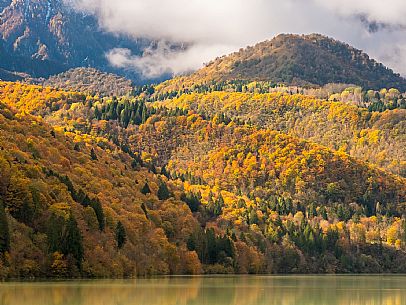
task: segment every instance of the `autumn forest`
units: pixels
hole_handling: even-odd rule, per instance
[[[384,67],[368,61],[368,69],[361,66],[364,55],[321,36],[310,36],[294,46],[306,48],[314,38],[317,49],[328,42],[340,64],[353,58],[357,62],[349,80],[340,78],[321,63],[308,73],[309,79],[298,79],[294,73],[302,73],[288,63],[278,76],[269,73],[277,68],[267,65],[269,60],[278,66],[282,37],[277,38],[268,54],[268,42],[213,61],[196,73],[152,85],[134,86],[123,78],[90,69],[71,70],[44,81],[0,82],[0,279],[21,278],[120,278],[142,276],[189,274],[388,273],[406,273],[406,96],[404,84],[396,86],[400,78]],[[369,73],[382,75],[373,82]],[[297,37],[286,36],[288,46]],[[320,82],[314,82],[314,75],[322,75]]]

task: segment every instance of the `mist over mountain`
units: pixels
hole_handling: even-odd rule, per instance
[[[140,78],[140,74],[135,71],[128,71],[124,69],[117,69],[110,65],[105,53],[114,48],[125,48],[136,54],[141,54],[143,49],[150,45],[147,40],[131,38],[130,36],[107,33],[99,28],[97,19],[93,16],[75,11],[63,1],[59,0],[51,1],[35,0],[0,1],[0,38],[0,48],[2,55],[0,59],[0,64],[2,68],[10,71],[27,73],[34,77],[44,77],[64,71],[72,67],[94,67],[102,70],[116,72],[136,80]],[[18,60],[9,60],[10,57],[19,58]]]
[[[406,74],[406,42],[404,14],[406,10],[405,1],[389,0],[384,2],[377,0],[360,0],[355,3],[349,0],[332,0],[327,2],[320,0],[267,0],[216,0],[196,1],[174,0],[169,1],[155,0],[146,1],[140,0],[74,0],[74,8],[79,12],[85,12],[94,16],[104,30],[114,33],[126,34],[136,37],[147,37],[163,45],[167,42],[179,42],[189,47],[175,51],[163,46],[142,56],[122,48],[116,49],[114,54],[120,55],[115,63],[138,70],[147,75],[152,72],[170,71],[176,75],[198,69],[213,58],[271,38],[281,33],[290,33],[301,34],[320,33],[348,43],[356,48],[361,49],[380,62],[400,73]]]
[[[220,57],[210,62],[203,68],[188,76],[175,79],[167,84],[168,90],[173,86],[178,87],[182,86],[187,88],[194,85],[213,82],[240,81],[263,81],[278,84],[314,87],[321,86],[331,83],[353,84],[367,89],[396,88],[402,91],[406,90],[406,80],[398,74],[370,57],[365,53],[347,44],[319,34],[303,35],[281,34],[271,40],[265,41],[226,56]]]
[[[121,1],[115,3],[103,1],[61,0],[0,0],[0,50],[0,68],[10,72],[26,73],[33,77],[46,77],[77,67],[90,67],[124,76],[137,83],[158,82],[176,75],[192,72],[217,56],[229,53],[241,46],[251,45],[283,31],[294,32],[319,32],[323,23],[323,32],[367,50],[372,57],[380,59],[398,72],[404,72],[403,56],[404,44],[400,35],[403,26],[396,13],[374,10],[366,10],[358,5],[356,17],[349,13],[346,2],[339,10],[335,3],[323,4],[313,1],[306,6],[301,3],[295,3],[296,10],[291,11],[291,1],[277,5],[281,15],[291,14],[289,23],[279,20],[273,5],[254,2],[250,11],[245,10],[246,4],[243,0],[232,5],[226,0],[218,6],[219,14],[229,12],[228,26],[220,25],[216,16],[204,6],[192,4],[184,11],[174,11],[171,6],[164,5],[160,6],[154,1],[147,5],[138,1],[127,4]],[[322,47],[307,43],[296,42],[295,48],[281,55],[268,54],[266,60],[285,65],[283,69],[270,73],[284,73],[282,77],[275,77],[276,81],[318,84],[314,73],[316,68],[323,73],[328,72],[320,69],[323,61],[328,61],[331,68],[340,67],[330,74],[332,81],[341,81],[340,73],[347,71],[349,62],[344,62],[335,55],[327,55],[328,49],[322,51]],[[362,74],[353,72],[345,77],[355,83],[374,87],[380,83],[365,81],[366,73]],[[300,58],[310,55],[316,57],[316,67],[308,66]],[[372,64],[368,73],[371,78],[384,71]],[[296,14],[306,12],[302,18],[316,17],[302,25]],[[249,72],[243,64],[232,71],[239,73]],[[339,30],[335,30],[338,18],[346,18]],[[298,73],[303,74],[304,68],[314,70],[303,78]],[[383,81],[388,80],[390,85],[400,81],[388,76]],[[269,67],[260,73],[269,73],[269,69],[279,69],[262,62]],[[203,20],[211,20],[210,25],[202,26]],[[204,19],[193,18],[198,12]],[[167,13],[175,18],[164,18]],[[261,48],[268,47],[262,43]],[[252,62],[244,64],[252,66]],[[381,43],[377,46],[378,39]]]
[[[219,78],[228,79],[268,80],[296,85],[314,84],[319,85],[324,85],[328,83],[340,83],[355,84],[365,88],[378,89],[386,87],[395,87],[406,90],[406,80],[380,63],[371,58],[365,53],[349,45],[318,34],[301,36],[295,35],[280,35],[270,41],[266,41],[246,50],[217,61],[213,66],[231,66],[229,73]],[[232,62],[235,56],[234,64]]]

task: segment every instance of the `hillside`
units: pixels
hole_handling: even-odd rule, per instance
[[[245,194],[250,197],[265,200],[272,195],[288,196],[297,202],[307,205],[313,201],[323,205],[328,205],[329,199],[325,192],[330,183],[338,185],[341,203],[349,204],[362,201],[363,196],[376,181],[381,191],[378,198],[372,199],[371,208],[378,202],[385,206],[393,203],[397,205],[403,202],[405,195],[405,179],[379,171],[342,153],[334,152],[324,147],[277,132],[230,123],[217,116],[210,121],[203,120],[197,115],[191,114],[174,118],[152,116],[138,133],[132,137],[132,145],[137,145],[156,159],[157,164],[166,166],[168,172],[174,171],[174,176],[190,174],[195,179],[217,188],[238,194]],[[174,141],[166,140],[166,145],[162,148],[160,139],[167,139],[170,134],[175,136]]]
[[[186,204],[175,197],[165,200],[159,200],[156,194],[158,187],[166,180],[141,168],[133,169],[131,157],[106,142],[92,145],[86,143],[84,139],[67,137],[62,132],[54,130],[41,120],[30,116],[19,117],[10,109],[0,103],[0,163],[1,173],[0,188],[0,216],[4,211],[3,204],[8,212],[9,237],[5,239],[4,220],[0,220],[1,231],[0,252],[8,251],[8,256],[0,264],[0,277],[26,278],[31,277],[119,277],[136,275],[198,272],[199,263],[196,257],[185,249],[186,241],[197,224]],[[119,220],[124,229],[125,234],[117,235]],[[178,187],[168,184],[170,190],[178,195]],[[149,193],[141,192],[147,181],[150,189]],[[171,237],[167,238],[164,228],[171,227]]]
[[[235,80],[256,81],[269,81],[273,83],[282,83],[288,85],[311,86],[320,86],[331,83],[354,84],[369,89],[379,89],[387,87],[393,87],[406,91],[406,80],[381,64],[372,59],[366,54],[346,44],[318,34],[304,35],[290,35],[282,34],[269,41],[265,41],[232,54],[214,60],[198,71],[190,76],[176,79],[168,82],[167,86],[172,89],[188,88],[197,84]]]
[[[185,94],[179,97],[162,102],[153,103],[157,107],[164,106],[173,109],[179,108],[185,111],[191,110],[209,117],[213,117],[219,114],[223,114],[228,118],[252,124],[259,127],[275,130],[327,146],[332,149],[348,153],[352,156],[391,171],[396,174],[406,177],[406,152],[404,148],[406,144],[405,126],[406,120],[406,109],[400,109],[388,110],[382,113],[374,112],[345,103],[325,101],[298,94],[271,93],[267,94],[249,93],[214,92],[203,94]]]
[[[92,95],[96,94],[106,96],[121,96],[129,94],[133,89],[131,80],[129,80],[114,74],[102,72],[93,68],[75,68],[60,74],[52,76],[43,82],[43,85],[67,90],[88,93]]]
[[[161,274],[234,273],[312,273],[405,271],[406,225],[400,217],[405,213],[406,182],[404,178],[385,172],[345,154],[305,140],[228,117],[223,113],[196,112],[192,108],[165,106],[154,107],[137,98],[94,97],[79,93],[16,83],[0,83],[0,164],[3,175],[0,184],[0,219],[0,238],[0,274],[1,278],[18,277],[114,277]]]

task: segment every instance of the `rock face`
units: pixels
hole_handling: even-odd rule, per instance
[[[96,18],[75,11],[61,0],[0,0],[0,54],[6,54],[10,57],[18,56],[20,61],[30,63],[26,65],[15,66],[14,61],[8,63],[4,58],[0,58],[0,68],[11,71],[25,72],[34,77],[44,77],[61,72],[73,67],[94,67],[105,71],[118,72],[135,79],[139,76],[123,71],[115,71],[109,64],[105,56],[106,52],[115,47],[129,48],[134,54],[139,54],[144,47],[148,45],[149,41],[132,39],[128,37],[119,36],[103,32],[98,26]],[[48,71],[47,64],[51,66]],[[44,67],[38,66],[45,63]]]

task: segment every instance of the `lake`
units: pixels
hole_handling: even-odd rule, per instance
[[[227,305],[323,305],[402,305],[406,304],[406,277],[400,276],[233,276],[231,277],[178,277],[151,279],[96,281],[42,282],[15,282],[0,283],[0,305],[6,305]]]

